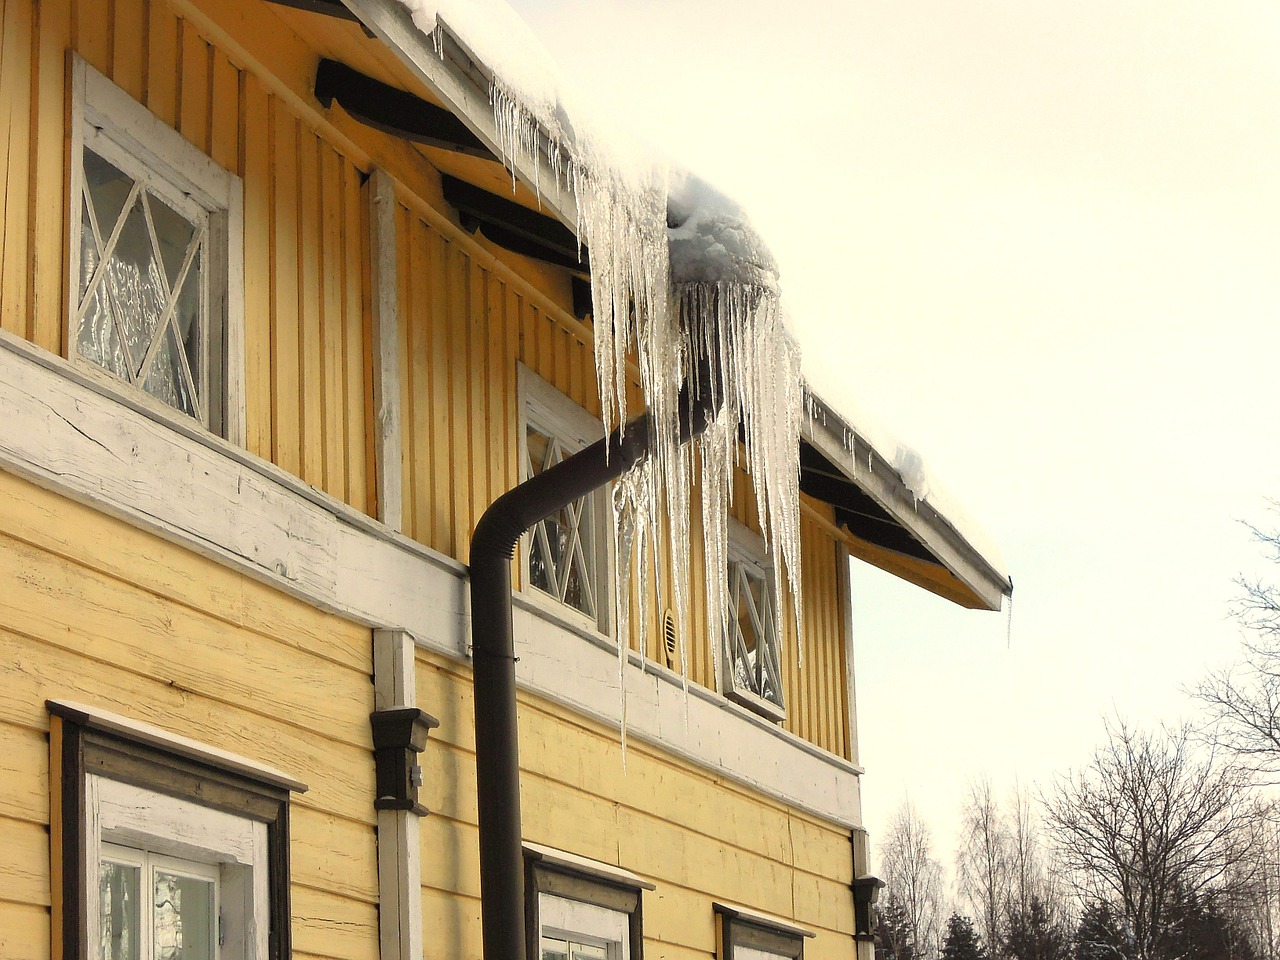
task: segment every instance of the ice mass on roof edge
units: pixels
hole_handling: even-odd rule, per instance
[[[722,601],[727,584],[726,524],[740,423],[762,529],[771,551],[778,593],[790,585],[799,639],[802,610],[799,538],[799,441],[805,405],[799,353],[781,302],[776,261],[737,204],[694,175],[660,161],[584,102],[565,103],[570,94],[541,44],[518,15],[501,0],[401,0],[419,30],[442,56],[445,30],[479,60],[491,77],[489,93],[500,156],[510,170],[534,171],[533,188],[540,193],[567,190],[575,201],[577,235],[591,251],[595,358],[606,431],[625,422],[627,359],[632,348],[640,370],[641,390],[658,439],[654,456],[616,486],[613,525],[620,557],[639,556],[638,578],[661,589],[656,573],[660,531],[670,543],[677,618],[688,623],[688,548],[692,463],[700,464],[703,516],[719,520],[703,526],[707,570],[721,570],[721,577],[706,577],[707,606],[729,616]],[[697,457],[678,443],[676,402],[681,386],[712,356],[727,400],[715,425],[696,441]],[[893,464],[914,496],[932,501],[937,488],[914,449],[895,442]],[[619,636],[627,629],[629,589],[614,589]],[[544,159],[555,183],[538,182]],[[619,588],[632,572],[618,564]],[[974,546],[981,539],[952,524]],[[688,677],[682,630],[681,673]]]

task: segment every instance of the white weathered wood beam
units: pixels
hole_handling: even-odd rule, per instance
[[[0,468],[162,537],[321,608],[373,628],[405,631],[420,647],[465,662],[469,623],[465,567],[397,533],[176,414],[158,412],[104,386],[66,362],[0,330]],[[629,735],[706,770],[837,824],[855,826],[862,820],[857,783],[860,769],[694,684],[685,695],[679,675],[633,656],[627,676]],[[604,636],[556,618],[545,606],[517,594],[514,617],[520,687],[576,713],[616,727],[621,718],[616,649]]]
[[[423,923],[421,889],[421,836],[418,813],[400,810],[380,810],[378,814],[378,853],[380,956],[384,960],[420,960],[423,956]],[[401,630],[375,630],[373,634],[375,707],[379,710],[416,706],[414,642],[412,636]]]
[[[849,741],[849,759],[855,764],[859,764],[858,728],[856,704],[856,677],[854,651],[855,647],[855,624],[853,615],[850,552],[844,544],[838,542],[835,546],[837,554],[837,574],[840,584],[840,609],[845,637],[844,660],[846,687],[846,698],[845,711]]]
[[[394,182],[385,171],[376,168],[367,184],[371,230],[372,259],[371,268],[374,377],[376,483],[379,520],[394,530],[403,532],[402,449],[402,422],[400,406],[400,378],[401,366],[399,328],[398,258],[396,228],[396,200]]]

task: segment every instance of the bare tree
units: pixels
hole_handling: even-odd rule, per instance
[[[1255,801],[1249,821],[1246,826],[1241,858],[1230,867],[1228,874],[1228,911],[1238,927],[1246,933],[1258,960],[1280,960],[1280,811],[1274,802]]]
[[[1005,912],[1012,889],[1012,873],[1014,865],[1014,850],[1009,826],[993,793],[989,778],[985,777],[970,784],[968,798],[962,811],[960,841],[956,859],[958,888],[961,898],[976,918],[980,933],[988,949],[994,951],[1002,938]]]
[[[914,957],[923,960],[936,956],[941,933],[942,911],[941,891],[942,873],[940,863],[932,856],[930,830],[910,800],[904,800],[891,821],[881,848],[882,873],[886,884],[886,892],[901,908],[902,924],[910,940],[909,946]]]
[[[1259,773],[1274,777],[1280,774],[1280,588],[1265,579],[1240,577],[1236,581],[1241,593],[1231,612],[1250,637],[1244,643],[1244,663],[1211,674],[1194,692],[1211,713],[1215,738]],[[1280,564],[1280,532],[1249,526],[1267,559]],[[1272,508],[1280,513],[1280,502],[1272,502]]]
[[[1196,758],[1191,727],[1185,726],[1152,734],[1135,732],[1122,723],[1107,727],[1107,740],[1084,770],[1064,776],[1045,802],[1047,820],[1062,865],[1070,871],[1085,902],[1109,902],[1125,925],[1133,946],[1133,960],[1165,960],[1163,953],[1178,899],[1202,894],[1224,879],[1230,866],[1240,858],[1241,831],[1249,817],[1247,772],[1212,755]]]

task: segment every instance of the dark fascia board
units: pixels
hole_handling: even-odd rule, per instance
[[[322,106],[329,110],[335,100],[349,115],[366,125],[402,139],[488,160],[496,160],[495,156],[477,136],[450,111],[405,91],[379,81],[337,61],[325,58],[320,61],[315,77],[314,94]]]
[[[359,18],[339,0],[268,0],[277,5],[354,22],[359,23]]]
[[[443,198],[458,211],[463,226],[470,230],[480,229],[491,241],[515,252],[585,275],[590,272],[587,252],[572,231],[555,219],[529,209],[513,201],[497,195],[455,177],[442,175]]]
[[[952,522],[926,501],[917,501],[889,461],[853,429],[832,407],[807,390],[808,415],[803,419],[802,438],[869,497],[931,555],[932,561],[947,570],[972,596],[972,602],[964,604],[999,611],[1004,596],[1012,593],[1012,583],[958,531]],[[914,552],[905,555],[920,557]]]

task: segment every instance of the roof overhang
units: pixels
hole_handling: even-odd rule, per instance
[[[993,558],[984,556],[960,531],[955,523],[927,501],[915,497],[889,459],[855,431],[834,409],[810,392],[809,411],[802,426],[801,491],[832,506],[836,524],[848,534],[845,544],[854,556],[962,606],[974,609],[1000,610],[1003,597],[1012,593],[1012,584]]]
[[[801,492],[831,506],[836,526],[847,534],[844,541],[852,555],[966,608],[998,610],[1013,586],[994,558],[985,556],[960,530],[954,518],[947,517],[926,499],[918,501],[891,462],[826,403],[810,393],[808,415],[802,429]],[[383,42],[439,102],[455,115],[475,137],[474,152],[499,157],[525,185],[539,192],[539,206],[569,228],[577,225],[576,203],[572,190],[538,190],[538,186],[558,183],[545,133],[533,155],[503,156],[490,101],[491,70],[443,22],[432,41],[414,24],[406,7],[396,0],[340,0],[366,31]],[[334,6],[334,0],[274,0],[309,9]],[[470,212],[482,220],[483,209]]]
[[[540,207],[550,212],[567,227],[575,228],[577,224],[576,201],[572,191],[555,189],[540,191],[540,185],[554,186],[559,179],[549,159],[549,141],[543,133],[534,155],[503,156],[490,100],[491,70],[442,22],[437,33],[440,49],[419,30],[406,7],[396,0],[341,0],[371,34],[383,42],[428,90],[433,96],[458,117],[492,155],[500,158],[524,184],[538,193]]]

